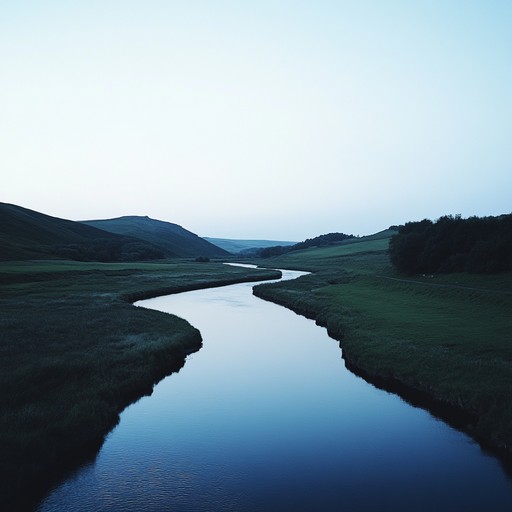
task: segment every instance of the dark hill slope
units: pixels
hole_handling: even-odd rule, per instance
[[[0,260],[21,260],[47,258],[59,258],[83,261],[135,261],[145,259],[157,259],[165,256],[164,250],[139,239],[114,234],[76,222],[50,216],[12,204],[0,203]]]
[[[229,255],[228,252],[212,244],[195,234],[176,224],[171,223],[140,216],[123,216],[123,217],[105,220],[95,220],[83,221],[84,225],[93,226],[114,233],[132,236],[145,240],[164,249],[180,257],[196,257],[200,256],[213,257],[225,257]]]

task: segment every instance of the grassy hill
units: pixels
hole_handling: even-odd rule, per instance
[[[274,246],[288,246],[293,245],[297,242],[287,241],[259,240],[214,238],[208,237],[204,237],[204,239],[217,246],[233,254],[235,254],[252,249],[259,249]]]
[[[213,244],[193,233],[176,224],[171,223],[140,216],[123,216],[123,217],[105,220],[94,220],[82,221],[84,225],[91,226],[116,234],[132,236],[151,243],[164,249],[168,255],[174,255],[180,257],[197,257],[201,256],[212,257],[226,257],[229,253],[225,250]]]
[[[326,326],[330,335],[340,341],[347,367],[379,386],[399,392],[405,397],[440,414],[443,419],[458,418],[457,426],[471,434],[484,445],[512,455],[512,276],[512,271],[489,275],[463,273],[405,276],[398,273],[389,263],[388,244],[392,230],[375,235],[347,241],[335,246],[297,251],[263,261],[266,267],[308,270],[313,274],[291,281],[256,286],[253,291],[257,296],[284,305]]]
[[[162,249],[144,241],[128,236],[122,236],[108,232],[76,222],[50,216],[12,204],[0,203],[0,261],[17,260],[57,258],[86,261],[137,261],[147,259],[156,259],[164,257],[165,253]]]

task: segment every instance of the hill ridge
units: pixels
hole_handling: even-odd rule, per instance
[[[197,257],[201,256],[212,257],[225,257],[230,254],[223,249],[211,243],[192,232],[175,223],[151,218],[149,216],[127,215],[110,219],[102,219],[81,221],[82,224],[92,226],[113,233],[132,236],[151,243],[174,255],[181,257]]]
[[[116,234],[74,221],[53,216],[10,203],[0,203],[0,260],[19,260],[50,258],[79,260],[84,261],[137,261],[143,259],[159,259],[165,256],[164,251],[159,247],[134,237]]]

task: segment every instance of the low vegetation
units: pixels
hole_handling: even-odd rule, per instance
[[[2,477],[0,484],[0,501],[7,510],[20,510],[31,503],[59,474],[96,453],[106,434],[117,423],[119,413],[125,406],[144,394],[150,393],[155,382],[182,366],[187,353],[198,350],[201,345],[200,333],[185,321],[174,316],[132,306],[130,302],[143,298],[193,289],[278,277],[278,272],[234,267],[212,262],[207,264],[194,262],[101,264],[64,261],[0,262],[0,390],[0,465]]]
[[[336,246],[298,251],[264,261],[266,265],[314,272],[297,280],[256,286],[253,291],[257,296],[286,306],[325,325],[333,337],[340,340],[347,366],[376,383],[420,398],[424,405],[443,406],[444,414],[461,411],[462,427],[487,446],[512,454],[512,285],[512,271],[489,275],[463,273],[405,276],[400,274],[390,265],[388,251],[389,240],[397,231],[386,231],[373,236],[343,242]]]

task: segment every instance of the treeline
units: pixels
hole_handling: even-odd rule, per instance
[[[292,251],[295,251],[315,247],[327,246],[332,244],[341,242],[348,239],[355,238],[354,235],[350,235],[336,232],[337,233],[329,233],[318,236],[293,245],[285,246],[276,246],[264,248],[257,251],[256,255],[260,257],[265,258],[282,255]]]
[[[408,274],[463,272],[478,273],[491,273],[512,270],[512,214],[495,217],[471,217],[463,220],[460,216],[443,216],[435,222],[426,219],[418,222],[410,222],[400,227],[399,232],[391,238],[389,248],[391,262],[398,271]]]

